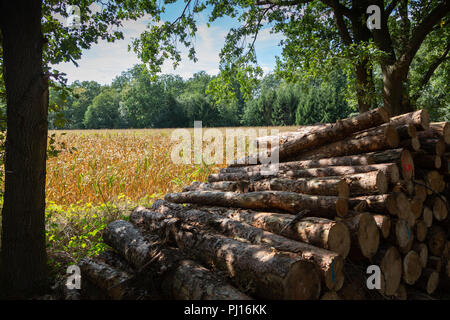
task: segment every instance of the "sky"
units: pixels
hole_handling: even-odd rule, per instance
[[[133,38],[137,38],[147,27],[149,19],[145,17],[136,21],[124,21],[122,29],[125,39],[111,43],[100,41],[87,50],[83,50],[82,58],[77,61],[78,67],[71,63],[62,63],[53,67],[59,71],[67,74],[68,82],[71,83],[76,80],[83,81],[93,80],[103,84],[110,84],[115,77],[140,62],[135,53],[128,50],[128,45],[131,44]],[[219,59],[219,52],[223,46],[225,37],[231,27],[235,27],[239,24],[230,18],[222,18],[214,23],[208,28],[206,22],[208,13],[204,13],[199,19],[198,30],[195,41],[198,61],[195,63],[187,58],[186,50],[182,50],[182,61],[174,71],[171,61],[166,62],[162,67],[162,74],[175,74],[187,79],[197,72],[205,71],[209,74],[214,75],[218,73]],[[266,74],[275,68],[275,56],[281,56],[281,49],[278,45],[283,36],[276,34],[270,34],[270,28],[265,28],[259,34],[255,46],[259,65]],[[179,1],[173,5],[167,7],[163,20],[172,22],[182,11],[184,1]]]

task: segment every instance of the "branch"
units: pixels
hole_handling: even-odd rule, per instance
[[[423,89],[427,84],[437,68],[445,61],[450,59],[450,56],[447,56],[450,51],[450,43],[448,43],[447,46],[442,55],[431,64],[427,72],[420,82],[419,87],[416,93],[414,94],[413,99],[415,101],[419,98]]]
[[[176,18],[177,19],[173,21],[169,28],[173,27],[179,20],[185,16],[186,11],[190,5],[190,4],[192,0],[188,0],[188,1],[185,6],[181,15]]]
[[[344,16],[346,11],[348,10],[348,14],[351,15],[351,13],[349,9],[342,5],[336,0],[323,0],[321,1],[328,5],[333,9],[335,22],[337,26],[339,34],[346,45],[351,45],[353,41],[348,30],[344,20]]]
[[[445,0],[431,11],[423,20],[413,31],[409,46],[406,51],[399,60],[399,64],[404,67],[409,66],[412,60],[419,49],[422,43],[426,37],[433,29],[436,24],[444,17],[450,12],[450,0]]]
[[[285,0],[256,0],[256,5],[259,6],[269,5],[274,6],[284,7],[297,6],[302,4],[306,4],[311,2],[314,0],[291,0],[293,1]]]
[[[399,0],[393,0],[388,6],[385,10],[386,16],[390,16],[392,12],[395,8],[399,2]]]

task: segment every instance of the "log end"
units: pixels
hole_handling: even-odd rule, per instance
[[[288,300],[305,300],[318,299],[320,296],[321,286],[321,282],[320,277],[316,268],[313,263],[302,261],[297,261],[291,268],[289,272],[284,281],[284,298]]]
[[[401,281],[402,271],[402,261],[401,256],[398,250],[394,246],[390,246],[386,251],[381,261],[380,267],[383,273],[385,282],[385,294],[391,296],[389,295],[394,295],[396,291],[397,291]]]
[[[350,233],[346,225],[340,222],[336,222],[330,229],[328,235],[328,249],[339,254],[345,259],[350,251],[351,242],[351,238]]]
[[[348,199],[339,197],[336,201],[336,212],[337,216],[342,217],[346,216],[348,212]]]
[[[380,240],[379,237],[379,232],[375,220],[371,214],[367,213],[361,214],[358,231],[358,238],[359,246],[364,257],[371,258],[375,255],[378,250]]]
[[[415,283],[419,278],[422,272],[422,269],[419,255],[414,251],[409,251],[406,255],[403,260],[403,279],[405,283],[411,285]]]

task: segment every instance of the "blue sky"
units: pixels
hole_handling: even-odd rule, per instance
[[[88,50],[84,50],[82,58],[78,61],[79,67],[74,66],[73,63],[65,63],[54,66],[58,71],[65,72],[70,83],[76,80],[94,80],[103,84],[109,84],[116,76],[140,62],[134,53],[127,50],[133,38],[137,38],[146,28],[149,21],[147,17],[136,21],[125,21],[122,29],[125,39],[111,43],[100,41]],[[224,43],[224,39],[229,29],[238,25],[236,21],[228,17],[217,20],[208,28],[206,24],[207,20],[207,12],[199,17],[198,31],[195,41],[195,46],[197,53],[198,61],[195,63],[188,59],[186,54],[182,55],[182,63],[174,70],[170,61],[162,66],[162,73],[170,73],[179,75],[186,79],[199,71],[205,71],[209,74],[218,74],[219,53]],[[275,56],[281,55],[281,49],[278,44],[282,36],[270,33],[270,29],[266,28],[260,32],[255,45],[259,64],[266,73],[272,71],[275,65]],[[182,12],[184,1],[180,1],[167,7],[163,20],[172,21]]]

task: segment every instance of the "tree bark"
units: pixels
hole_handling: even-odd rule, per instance
[[[352,240],[351,255],[354,251],[356,258],[360,253],[365,257],[369,259],[375,255],[378,249],[379,245],[379,233],[378,228],[374,219],[372,215],[367,213],[359,213],[351,212],[348,217],[343,218],[339,218],[336,220],[343,223],[347,226],[350,231],[351,236]],[[356,250],[359,250],[358,254],[357,255]]]
[[[352,134],[381,124],[389,121],[389,115],[384,108],[377,108],[347,119],[339,120],[335,123],[328,126],[320,126],[317,130],[287,142],[279,146],[272,152],[278,152],[280,161],[284,161],[289,158],[298,155],[302,150],[311,149],[335,141],[339,141]],[[246,158],[233,161],[229,166],[244,166],[250,164],[257,164],[258,159],[254,155]]]
[[[218,270],[224,271],[238,288],[246,288],[250,295],[262,299],[318,299],[320,295],[321,285],[320,277],[314,264],[293,253],[284,252],[280,253],[260,245],[255,245],[229,238],[216,233],[204,230],[178,220],[174,223],[168,221],[163,214],[153,211],[149,211],[145,215],[146,229],[151,232],[157,232],[163,234],[170,234],[175,240],[180,249],[202,263]]]
[[[204,191],[193,191],[178,193],[166,194],[165,199],[167,201],[177,203],[193,203],[203,205],[215,205],[229,207],[266,210],[281,210],[296,214],[305,209],[311,210],[315,215],[328,218],[334,218],[336,214],[337,216],[345,216],[348,210],[347,200],[341,198],[330,196],[315,196],[283,191],[274,191],[239,193]]]
[[[224,208],[225,207],[199,207],[199,209],[220,214],[228,218],[238,221],[243,222],[266,231],[281,235],[285,237],[310,244],[314,246],[335,252],[346,258],[350,249],[350,235],[347,227],[342,223],[336,221],[323,218],[313,217],[307,217],[295,220],[295,215],[267,212],[263,212],[248,210]]]
[[[106,243],[110,245],[115,249],[140,273],[144,273],[145,270],[144,278],[149,278],[153,286],[162,292],[167,299],[214,300],[248,300],[250,298],[225,282],[222,278],[195,262],[187,259],[178,249],[172,248],[165,245],[156,236],[150,242],[129,222],[121,220],[117,220],[109,224],[105,230],[103,236]],[[135,220],[140,218],[136,215],[143,215],[142,210],[139,208],[133,212]]]
[[[311,262],[316,265],[327,288],[331,290],[338,290],[343,286],[344,278],[342,271],[344,261],[342,257],[336,253],[326,250],[301,242],[292,240],[284,237],[241,222],[226,218],[220,215],[195,209],[186,209],[181,206],[174,206],[170,203],[158,202],[151,208],[169,217],[171,216],[182,220],[189,223],[197,223],[212,228],[228,237],[244,239],[254,244],[262,245],[283,252],[293,252],[306,261]]]
[[[343,198],[348,198],[350,193],[349,185],[344,178],[338,177],[325,177],[321,178],[308,178],[288,179],[276,178],[268,180],[263,180],[251,182],[249,191],[266,191],[270,190],[277,191],[287,191],[313,195],[336,196]]]
[[[0,6],[0,26],[3,38],[3,58],[7,108],[7,134],[5,148],[5,188],[2,219],[1,281],[4,295],[12,297],[26,297],[44,290],[47,285],[47,274],[45,236],[45,186],[47,135],[48,79],[43,75],[42,52],[44,39],[41,30],[41,11],[42,1],[25,2],[21,1],[3,1]]]

